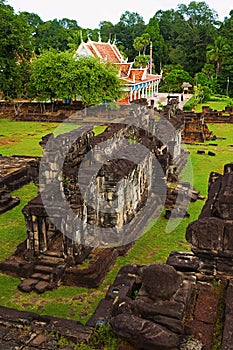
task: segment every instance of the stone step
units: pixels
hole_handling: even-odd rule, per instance
[[[62,252],[54,251],[49,251],[49,250],[45,252],[44,251],[43,256],[46,256],[59,258],[63,258],[63,256]]]
[[[39,281],[35,286],[34,288],[37,293],[41,294],[48,290],[51,290],[52,289],[52,285],[48,282],[44,281]]]
[[[48,274],[39,273],[37,272],[38,273],[33,273],[31,276],[32,279],[42,280],[45,281],[49,281],[50,279],[50,275]]]
[[[45,274],[49,274],[52,273],[52,272],[54,268],[50,266],[42,265],[37,265],[34,267],[34,271],[37,272],[41,272]]]
[[[64,259],[58,257],[50,256],[42,256],[38,258],[38,261],[39,265],[43,265],[48,266],[55,267],[59,265],[64,265],[65,263]]]
[[[28,177],[24,176],[24,177],[13,181],[8,184],[8,186],[7,186],[10,191],[16,190],[27,184],[29,182]]]
[[[17,197],[12,197],[11,201],[6,205],[1,206],[0,209],[0,214],[2,214],[9,210],[13,209],[16,206],[20,203],[20,199]]]
[[[22,291],[23,292],[30,292],[34,289],[35,285],[39,282],[37,279],[30,278],[28,279],[23,280],[19,286],[18,285],[18,289]]]

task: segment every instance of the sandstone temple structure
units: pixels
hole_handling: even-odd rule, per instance
[[[158,214],[166,202],[171,206],[178,191],[167,190],[165,183],[177,182],[177,171],[185,156],[181,147],[181,131],[183,119],[176,117],[173,102],[170,108],[166,108],[160,122],[156,122],[159,116],[151,109],[135,107],[129,113],[124,123],[120,111],[116,123],[105,123],[106,129],[97,136],[90,127],[85,126],[73,131],[58,136],[48,135],[42,139],[41,145],[45,151],[44,160],[34,159],[8,157],[0,157],[1,162],[8,173],[0,179],[2,204],[10,203],[9,194],[11,190],[33,180],[41,188],[38,195],[23,208],[27,227],[26,240],[18,246],[15,254],[0,264],[0,271],[22,278],[19,289],[24,292],[34,291],[41,293],[58,287],[61,283],[68,286],[97,287],[120,254],[124,255],[150,220]],[[94,330],[100,325],[110,324],[114,332],[129,343],[130,349],[149,350],[187,350],[191,349],[206,350],[218,349],[233,350],[233,239],[233,163],[225,165],[223,174],[212,172],[209,178],[208,198],[197,220],[188,225],[185,236],[190,245],[190,252],[172,251],[165,264],[138,265],[134,264],[123,266],[85,326],[78,322],[0,307],[0,344],[5,348],[60,349],[59,336],[77,343],[89,343]],[[196,131],[198,143],[212,136],[199,117],[196,130],[192,129],[188,137],[195,139]],[[191,199],[198,198],[198,192],[190,188],[187,192]],[[90,261],[87,267],[79,268],[86,258]],[[21,169],[9,170],[13,161]],[[133,156],[139,151],[137,144],[141,145],[139,158]],[[76,225],[77,216],[81,219],[81,225]],[[186,119],[193,124],[196,119]]]
[[[39,292],[54,288],[62,282],[68,285],[74,285],[95,286],[99,285],[108,269],[112,265],[119,254],[124,254],[135,240],[140,236],[152,217],[157,217],[161,211],[166,200],[167,189],[166,181],[177,181],[176,162],[181,160],[181,141],[179,123],[176,122],[177,129],[163,117],[160,122],[156,122],[154,114],[146,108],[137,106],[131,109],[132,116],[127,116],[127,124],[122,123],[110,124],[103,133],[97,135],[86,126],[59,136],[48,135],[41,143],[45,150],[43,158],[40,163],[40,194],[34,199],[29,202],[23,210],[25,216],[27,229],[27,239],[17,251],[17,264],[13,267],[11,258],[3,264],[5,270],[25,278],[21,283],[20,290],[29,291],[34,289]],[[95,256],[93,264],[86,269],[79,270],[78,265],[91,254]],[[139,153],[137,143],[141,144]],[[78,129],[80,136],[76,137]]]

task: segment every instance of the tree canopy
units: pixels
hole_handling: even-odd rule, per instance
[[[24,84],[27,77],[27,71],[26,67],[32,56],[32,48],[30,27],[24,17],[16,14],[11,6],[5,4],[4,0],[1,0],[0,5],[0,85],[0,90],[2,90],[5,96],[11,96],[16,97],[20,95],[24,89]]]
[[[99,59],[87,57],[81,57],[76,61],[70,52],[63,52],[47,51],[42,54],[36,59],[33,61],[32,66],[31,78],[28,85],[29,93],[31,98],[38,98],[46,101],[47,100],[74,98],[81,96],[82,102],[84,106],[88,106],[102,103],[103,102],[111,102],[120,97],[121,91],[121,82],[117,75],[116,67],[107,62],[100,62]]]
[[[75,51],[81,42],[90,38],[95,41],[101,40],[106,42],[109,40],[116,43],[124,57],[131,62],[136,61],[135,65],[145,64],[146,58],[149,54],[149,42],[152,41],[153,47],[153,72],[158,73],[168,65],[172,65],[175,70],[178,64],[182,70],[187,72],[193,78],[199,73],[204,73],[209,80],[215,79],[214,88],[218,93],[225,93],[227,80],[229,94],[233,96],[233,84],[231,78],[233,71],[233,53],[231,49],[233,42],[233,9],[223,22],[219,22],[217,13],[204,2],[192,1],[188,4],[179,4],[176,9],[162,10],[153,13],[147,24],[139,13],[127,11],[121,15],[116,25],[107,20],[101,21],[98,28],[81,28],[76,20],[67,18],[44,21],[35,13],[22,12],[15,15],[13,8],[7,4],[5,0],[0,0],[0,88],[4,93],[5,97],[18,97],[27,93],[25,88],[30,76],[30,64],[32,57],[42,55],[47,51],[53,49],[57,52]],[[146,55],[140,59],[135,57],[139,55]]]

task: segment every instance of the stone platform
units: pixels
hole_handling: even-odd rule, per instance
[[[13,208],[19,204],[20,200],[16,197],[11,195],[11,192],[20,188],[24,185],[32,181],[37,183],[38,173],[39,157],[14,156],[4,156],[0,155],[0,214],[1,214]]]

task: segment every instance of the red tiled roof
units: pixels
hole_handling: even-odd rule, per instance
[[[92,47],[90,47],[92,46],[87,44],[86,47],[87,45],[87,47],[96,58],[96,53]]]
[[[145,69],[132,69],[130,72],[129,79],[130,79],[136,82],[137,81],[141,81],[143,80],[143,76],[145,72]]]
[[[119,64],[117,63],[114,65],[118,66],[120,71],[119,76],[121,78],[127,78],[129,76],[131,68],[133,64],[134,63],[121,63]]]
[[[97,55],[103,59],[105,59],[110,62],[115,63],[121,63],[122,61],[122,57],[115,45],[114,45],[110,43],[106,43],[92,42],[89,44],[88,42],[88,46],[91,46],[96,53],[95,55]]]
[[[79,48],[77,52],[83,48],[85,48],[95,57],[97,57],[103,60],[106,60],[114,64],[119,67],[119,76],[127,85],[131,85],[138,84],[143,82],[156,81],[161,79],[161,75],[155,75],[147,73],[147,68],[143,68],[135,69],[132,68],[133,63],[129,63],[124,60],[118,49],[115,45],[110,43],[94,42],[89,39],[87,43],[81,43]]]

